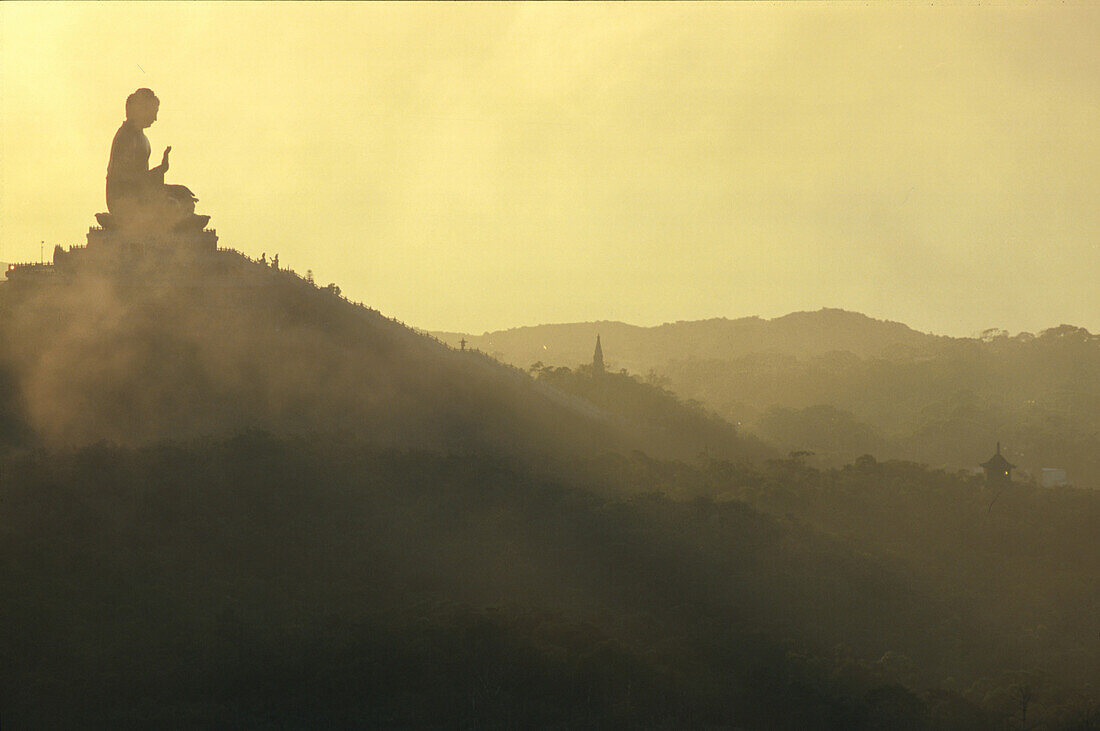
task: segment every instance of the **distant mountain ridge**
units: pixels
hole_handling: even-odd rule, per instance
[[[441,333],[441,338],[452,343],[465,336],[467,344],[524,369],[538,363],[552,367],[590,363],[597,334],[609,369],[623,369],[664,385],[683,398],[697,400],[731,422],[748,428],[780,449],[812,451],[822,464],[843,464],[865,453],[913,460],[952,469],[973,468],[989,456],[997,441],[1003,442],[1023,475],[1039,475],[1044,467],[1066,468],[1074,485],[1099,485],[1100,463],[1096,448],[1100,417],[1100,337],[1070,324],[1013,336],[992,328],[977,338],[954,338],[918,332],[905,325],[834,308],[797,313],[769,320],[756,317],[669,323],[649,329],[613,322],[545,325],[470,336]]]
[[[455,346],[465,337],[468,347],[479,349],[523,368],[540,361],[548,365],[572,365],[590,361],[597,333],[601,335],[609,366],[639,373],[681,359],[732,359],[755,353],[771,353],[796,356],[819,355],[834,351],[846,351],[861,357],[911,357],[935,352],[940,346],[958,339],[919,332],[902,323],[874,319],[860,313],[826,307],[815,312],[796,312],[769,320],[754,316],[736,319],[718,318],[695,321],[679,321],[652,327],[641,327],[615,321],[538,325],[485,333],[480,336],[461,333],[437,332],[432,334]]]

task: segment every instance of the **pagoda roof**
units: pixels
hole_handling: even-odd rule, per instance
[[[1014,469],[1016,466],[1010,463],[1001,455],[1000,448],[1000,444],[998,443],[996,453],[986,462],[981,464],[980,466],[987,469],[996,470]]]

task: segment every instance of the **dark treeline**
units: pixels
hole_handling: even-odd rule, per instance
[[[755,469],[717,460],[691,464],[609,454],[584,461],[573,480],[552,478],[507,459],[382,450],[353,441],[249,433],[233,439],[129,448],[96,445],[74,450],[8,448],[0,458],[0,697],[7,726],[210,726],[636,726],[786,728],[1092,728],[1098,723],[1095,615],[1100,507],[1093,493],[1015,487],[998,496],[966,479],[868,458],[845,469],[819,472],[789,459]]]

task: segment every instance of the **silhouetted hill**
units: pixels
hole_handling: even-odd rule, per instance
[[[669,440],[641,423],[630,423],[477,352],[458,352],[373,310],[346,301],[332,288],[318,288],[289,272],[273,269],[223,250],[201,267],[155,268],[105,272],[90,266],[42,273],[42,282],[8,282],[0,288],[0,432],[18,433],[52,445],[89,443],[104,439],[126,444],[233,433],[256,427],[279,433],[356,433],[374,444],[439,450],[562,453],[641,448],[657,453],[691,455],[705,448],[682,433]],[[738,450],[735,437],[723,452],[732,457]]]
[[[682,401],[655,378],[543,365],[532,376],[474,352],[460,352],[324,288],[225,251],[197,266],[41,269],[0,287],[0,708],[5,727],[170,727],[263,728],[462,727],[1005,728],[1028,723],[1050,728],[1087,728],[1097,716],[1097,586],[1100,492],[1015,485],[1002,489],[968,477],[865,456],[840,469],[816,470],[796,454],[781,460],[698,404]],[[1092,342],[1068,331],[1052,335],[1071,360]],[[818,423],[852,425],[835,410],[809,413]],[[865,359],[825,354],[842,371]]]

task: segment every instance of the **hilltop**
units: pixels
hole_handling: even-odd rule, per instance
[[[80,445],[102,440],[135,445],[159,440],[231,435],[247,429],[264,429],[276,434],[313,433],[350,434],[378,446],[465,452],[571,455],[640,448],[662,456],[692,457],[708,445],[701,439],[635,418],[627,419],[478,352],[458,350],[361,304],[349,302],[333,284],[325,287],[230,250],[217,250],[168,262],[140,258],[120,266],[115,260],[97,264],[80,251],[58,253],[55,266],[26,267],[0,289],[0,432],[45,445]],[[731,429],[722,441],[709,447],[730,458],[745,458],[757,446],[745,446]]]

